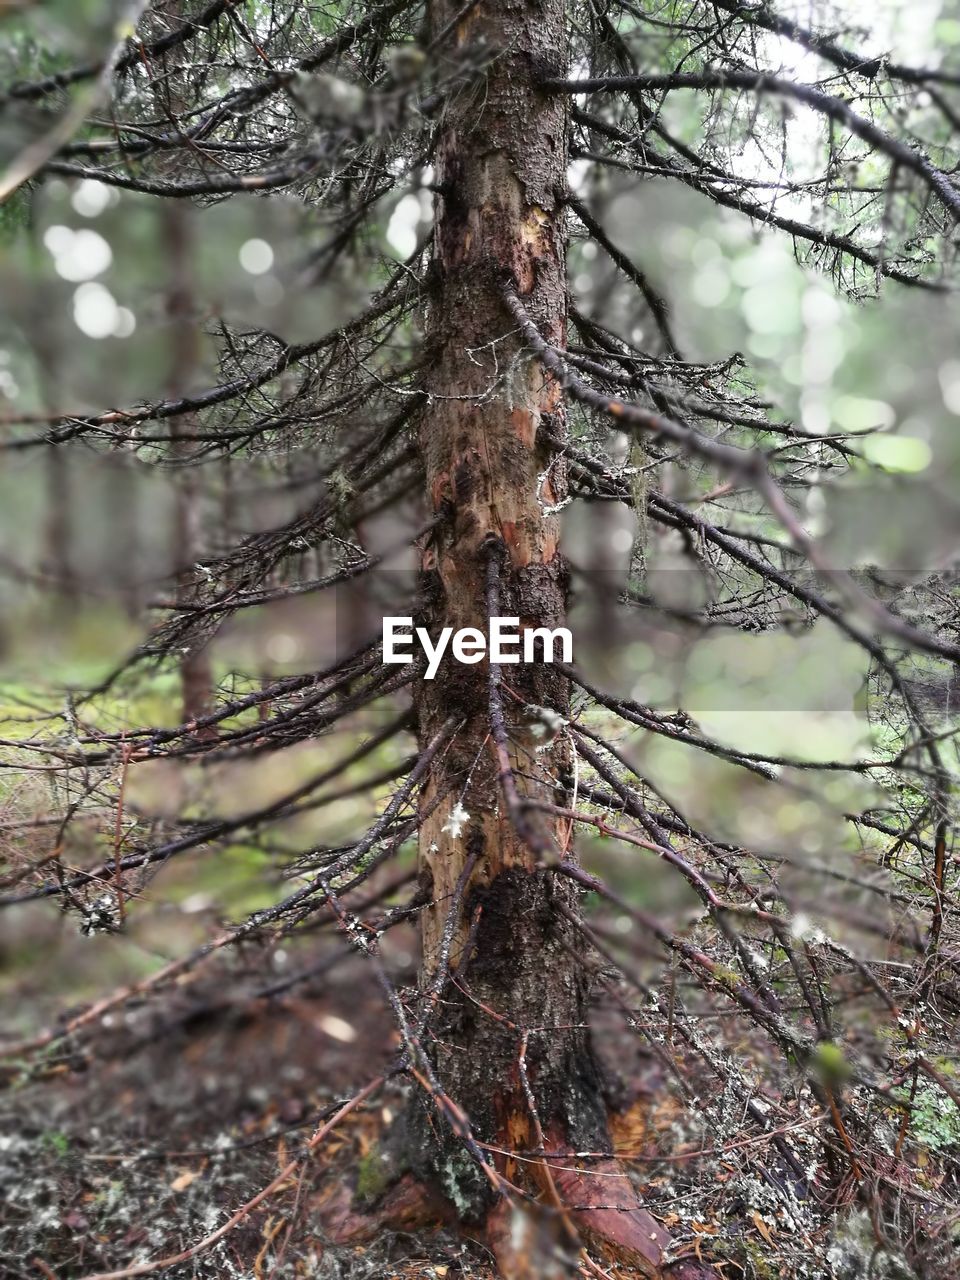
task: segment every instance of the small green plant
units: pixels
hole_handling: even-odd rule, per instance
[[[387,1189],[392,1179],[392,1167],[379,1146],[375,1145],[358,1161],[357,1172],[357,1196],[361,1203],[370,1204],[375,1202]]]
[[[932,1085],[918,1087],[912,1101],[911,1130],[917,1142],[932,1151],[942,1151],[952,1147],[960,1147],[960,1110],[953,1101]],[[909,1091],[900,1089],[898,1096],[909,1102]]]
[[[46,1131],[42,1136],[42,1141],[45,1146],[61,1158],[65,1157],[69,1151],[70,1141],[68,1137],[64,1132],[57,1130]]]

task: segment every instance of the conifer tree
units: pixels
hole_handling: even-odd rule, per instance
[[[48,781],[13,800],[2,907],[41,902],[74,915],[85,933],[123,935],[159,902],[176,867],[216,863],[241,845],[267,862],[261,902],[144,976],[5,1047],[28,1075],[53,1051],[76,1067],[100,1054],[105,1014],[154,1007],[221,974],[252,1007],[360,955],[397,1033],[387,1068],[356,1067],[356,1093],[318,1127],[312,1149],[350,1111],[399,1086],[406,1101],[378,1141],[386,1173],[375,1194],[354,1189],[323,1229],[340,1243],[441,1218],[488,1247],[505,1278],[628,1273],[703,1280],[732,1259],[744,1275],[824,1275],[836,1224],[862,1214],[871,1251],[924,1277],[956,1266],[958,937],[952,848],[957,764],[951,698],[960,651],[955,570],[956,240],[960,67],[946,10],[926,62],[888,53],[863,6],[739,4],[739,0],[391,0],[375,4],[216,0],[198,7],[139,1],[85,35],[98,51],[78,61],[67,7],[10,6],[0,123],[7,153],[0,184],[10,274],[44,199],[97,191],[142,223],[158,306],[136,317],[166,375],[115,401],[113,385],[58,372],[55,395],[11,394],[0,446],[19,468],[100,466],[179,494],[182,554],[136,592],[152,606],[129,656],[57,701],[25,701],[3,746],[7,777]],[[700,1180],[724,1239],[702,1238],[666,1193],[643,1197],[617,1157],[610,1117],[619,1106],[597,1007],[636,1034],[682,1114],[703,1118],[716,1166]],[[431,636],[514,617],[521,631],[572,629],[574,662],[464,663],[448,650],[431,680],[423,658],[385,663],[379,617],[408,616]],[[840,680],[861,740],[771,740],[757,714],[720,729],[670,699],[712,663],[726,702],[767,662],[769,710],[787,718]],[[198,301],[188,275],[216,245],[220,214],[247,207],[279,229],[244,245],[259,291],[244,307]],[[235,793],[225,809],[199,784],[176,814],[151,805],[149,779],[158,765],[194,782],[235,766],[287,781],[264,802]],[[242,643],[298,603],[325,647],[323,663],[253,655]],[[218,1229],[142,1261],[106,1244],[84,1266],[122,1277],[199,1265],[229,1234]],[[421,942],[415,986],[400,980],[385,947],[414,922]],[[12,301],[18,361],[45,376],[43,343]],[[695,1191],[697,1162],[665,1124],[653,1139]],[[184,717],[154,709],[150,689],[182,670]],[[280,982],[268,978],[271,955],[286,948],[308,962]],[[122,583],[81,574],[70,593],[119,594]],[[161,519],[144,506],[137,542],[157,548]],[[18,591],[36,579],[27,555],[7,564]],[[116,226],[117,270],[136,256]],[[83,517],[83,480],[72,484],[72,524]]]

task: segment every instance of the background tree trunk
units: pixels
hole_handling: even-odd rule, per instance
[[[162,207],[162,235],[168,268],[167,313],[171,329],[169,348],[169,394],[175,399],[187,394],[198,365],[200,335],[196,315],[194,277],[196,262],[192,209],[182,201],[170,201]],[[192,450],[187,439],[196,427],[193,415],[180,415],[170,419],[171,457],[179,465],[174,472],[174,506],[171,539],[178,602],[189,606],[197,597],[196,566],[204,552],[203,497],[199,469],[185,461]],[[181,717],[184,724],[205,717],[213,706],[213,678],[209,652],[203,639],[193,636],[180,656]],[[152,88],[158,108],[172,121],[179,120],[185,104],[173,86],[174,80],[165,75],[157,79]],[[154,8],[174,23],[179,22],[189,7],[183,0],[166,0]],[[164,57],[164,71],[177,69],[178,55],[174,50],[169,61]],[[209,730],[200,732],[200,738],[210,737]]]
[[[451,512],[425,556],[429,625],[486,628],[485,565],[491,545],[501,560],[498,613],[530,626],[560,626],[566,613],[566,568],[559,552],[557,516],[544,513],[564,492],[563,474],[537,430],[563,431],[563,409],[557,387],[527,355],[502,300],[502,280],[509,274],[546,337],[562,345],[565,327],[563,186],[566,166],[566,105],[536,92],[535,77],[547,67],[565,68],[564,0],[479,4],[457,29],[461,57],[496,60],[483,84],[466,90],[448,107],[438,151],[435,286],[428,322],[430,396],[420,433],[430,509]],[[489,710],[488,665],[467,666],[450,659],[419,694],[420,735],[425,745],[451,715],[462,723],[454,744],[436,760],[426,790],[420,842],[421,869],[434,901],[423,922],[423,975],[428,984],[444,961],[444,927],[463,867],[475,858],[448,961],[456,981],[447,984],[436,1024],[436,1067],[441,1086],[467,1114],[478,1139],[516,1151],[558,1142],[596,1150],[607,1130],[586,1028],[587,982],[577,930],[563,912],[575,910],[574,894],[545,868],[529,846],[562,848],[568,837],[564,820],[537,821],[533,842],[519,837],[503,799]],[[519,791],[563,802],[554,786],[567,750],[563,736],[538,753],[524,705],[534,704],[567,714],[570,692],[554,666],[503,666],[503,701]],[[457,1142],[444,1140],[435,1123],[432,1159],[447,1193],[467,1218],[484,1208],[486,1183]],[[441,30],[461,6],[444,0],[432,7],[432,29]],[[498,1167],[510,1180],[522,1180],[523,1166],[505,1156]],[[459,834],[448,818],[458,799],[469,814]],[[525,1067],[536,1108],[525,1095],[520,1055],[526,1032]]]
[[[190,232],[190,210],[175,201],[163,208],[163,227],[170,277],[167,306],[171,326],[169,387],[172,398],[186,394],[197,363],[197,333],[192,294],[193,249]],[[203,548],[200,481],[196,470],[187,463],[174,472],[174,508],[172,543],[178,601],[188,605],[195,597],[194,576]],[[181,715],[184,723],[205,717],[212,708],[212,674],[209,653],[202,643],[193,640],[180,658],[182,708]],[[182,460],[189,447],[181,438],[193,429],[192,417],[185,415],[171,419],[171,452],[175,460]]]

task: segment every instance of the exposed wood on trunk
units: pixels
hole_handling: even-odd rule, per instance
[[[545,745],[531,728],[530,704],[567,716],[570,689],[552,665],[463,665],[448,657],[434,681],[422,681],[418,698],[419,733],[426,744],[451,715],[462,725],[448,750],[436,756],[423,797],[420,854],[421,879],[433,902],[423,915],[423,979],[442,995],[434,1011],[430,1046],[440,1084],[489,1150],[500,1175],[541,1201],[492,1202],[490,1184],[435,1113],[412,1113],[414,1169],[437,1182],[465,1223],[486,1218],[486,1237],[507,1280],[567,1273],[582,1230],[655,1277],[668,1236],[641,1207],[628,1181],[610,1160],[599,1170],[562,1156],[556,1176],[543,1151],[610,1150],[605,1110],[588,1031],[588,976],[577,931],[577,890],[549,870],[554,858],[572,855],[567,819],[525,807],[524,799],[556,801],[569,746],[563,732]],[[438,197],[432,294],[428,319],[429,403],[421,419],[420,436],[430,510],[448,514],[423,556],[427,625],[487,629],[489,614],[519,618],[522,627],[557,627],[565,621],[567,579],[555,507],[565,494],[565,471],[547,436],[563,440],[566,428],[560,388],[530,352],[503,304],[503,281],[508,277],[543,336],[563,347],[566,317],[564,197],[567,119],[564,103],[537,92],[536,80],[548,67],[565,65],[564,0],[481,0],[457,26],[458,50],[468,58],[494,57],[487,76],[447,106],[437,150]],[[442,30],[461,6],[440,0],[431,9],[433,31]]]
[[[448,108],[438,152],[438,199],[435,261],[436,287],[429,314],[431,402],[422,419],[421,436],[431,508],[453,513],[424,558],[436,602],[430,624],[487,628],[483,549],[488,538],[503,542],[507,560],[501,612],[528,625],[559,625],[565,610],[565,568],[557,552],[558,520],[542,510],[537,491],[547,504],[563,489],[562,471],[537,431],[546,418],[553,432],[564,431],[558,389],[526,355],[500,299],[499,274],[506,269],[518,280],[533,314],[557,342],[563,342],[565,300],[562,208],[559,202],[565,171],[566,108],[536,93],[533,76],[545,57],[563,66],[563,5],[554,0],[533,4],[479,4],[459,25],[457,36],[461,52],[500,51],[484,85],[467,90]],[[486,666],[466,667],[451,660],[424,689],[420,704],[421,732],[428,739],[453,707],[468,719],[454,758],[436,772],[430,787],[460,787],[472,775],[461,800],[471,816],[469,830],[484,843],[476,884],[490,884],[502,870],[532,864],[498,799],[494,758],[488,743]],[[452,890],[464,861],[469,836],[443,831],[458,790],[423,823],[421,857],[439,899]],[[565,709],[568,690],[549,668],[506,668],[521,703],[510,698],[511,721],[523,702]],[[432,971],[446,913],[442,900],[428,916],[424,932],[424,969]],[[441,31],[460,6],[437,2],[432,14],[434,28]],[[559,748],[541,760],[545,770],[556,764]]]
[[[526,353],[500,296],[502,272],[509,272],[544,332],[562,345],[565,327],[563,188],[566,165],[566,107],[536,92],[535,77],[547,65],[564,66],[563,0],[477,4],[456,31],[460,52],[498,51],[488,78],[448,106],[438,149],[435,289],[429,313],[430,399],[420,433],[431,510],[451,512],[425,556],[430,625],[487,629],[485,571],[491,542],[500,556],[499,612],[529,626],[561,626],[566,604],[566,569],[558,550],[558,520],[546,509],[564,495],[564,469],[540,434],[541,425],[562,436],[565,425],[558,387]],[[517,1065],[522,1031],[530,1031],[526,1068],[539,1122],[559,1125],[577,1146],[602,1141],[606,1128],[585,1024],[587,984],[567,918],[556,907],[558,897],[571,906],[575,895],[552,878],[514,827],[498,781],[501,768],[491,730],[487,663],[470,667],[449,659],[433,682],[423,682],[418,705],[421,738],[427,742],[451,713],[464,722],[451,749],[434,765],[425,797],[420,844],[421,873],[435,900],[422,925],[424,977],[436,972],[451,895],[471,851],[478,857],[448,962],[455,981],[447,985],[438,1027],[437,1068],[442,1084],[467,1112],[481,1141],[517,1150],[533,1146],[535,1125]],[[540,753],[523,708],[530,703],[566,714],[570,693],[555,667],[504,666],[501,691],[510,761],[520,789],[549,796],[567,749],[562,736]],[[453,1143],[439,1135],[433,1156],[446,1191],[466,1217],[481,1212],[487,1187]],[[560,850],[568,837],[565,820],[548,819],[542,839]],[[441,30],[460,6],[444,2],[432,6],[433,29]],[[497,1157],[506,1178],[524,1178],[515,1158]],[[449,817],[458,800],[469,814],[461,830]]]

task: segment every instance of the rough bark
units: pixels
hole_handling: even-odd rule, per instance
[[[567,822],[529,804],[530,799],[564,804],[558,779],[567,775],[567,739],[561,731],[549,744],[535,734],[531,706],[569,713],[569,687],[553,665],[463,665],[450,656],[434,680],[420,682],[417,708],[421,743],[426,747],[452,716],[459,729],[432,763],[422,798],[419,870],[431,903],[422,916],[422,984],[432,1003],[424,1044],[434,1066],[433,1099],[406,1117],[407,1161],[424,1182],[440,1188],[468,1231],[477,1223],[506,1280],[574,1274],[580,1241],[586,1238],[649,1277],[661,1277],[668,1234],[643,1210],[622,1170],[601,1154],[610,1150],[604,1100],[588,1031],[589,978],[575,886],[549,869],[556,856],[575,857]],[[419,426],[429,508],[445,515],[423,557],[425,621],[434,632],[445,626],[487,629],[490,613],[519,618],[521,628],[557,628],[566,620],[567,571],[559,547],[558,507],[565,494],[565,472],[546,438],[566,435],[563,399],[559,385],[527,351],[503,302],[507,279],[546,339],[562,347],[566,324],[564,196],[567,161],[567,104],[538,90],[539,79],[566,65],[565,0],[485,0],[465,10],[459,0],[438,0],[429,7],[434,35],[454,21],[458,55],[485,73],[445,108],[438,144],[433,276],[427,323],[429,401]],[[500,1183],[477,1167],[479,1150],[491,1155]],[[473,1156],[463,1141],[462,1115],[470,1122]],[[460,823],[449,820],[458,802],[469,815]],[[520,1191],[502,1197],[503,1178]]]
[[[522,626],[560,626],[566,611],[566,569],[558,548],[558,520],[549,510],[563,494],[563,472],[538,430],[543,423],[556,435],[565,430],[559,389],[527,355],[502,302],[502,274],[508,271],[545,335],[562,344],[565,330],[564,229],[561,199],[566,169],[566,104],[538,94],[534,79],[548,67],[565,65],[564,0],[503,0],[478,4],[457,28],[456,43],[462,57],[496,59],[486,76],[447,108],[438,149],[434,286],[428,320],[430,399],[420,430],[430,508],[450,515],[424,556],[429,625],[488,629],[484,569],[491,549],[499,563],[499,615],[520,617]],[[512,1149],[534,1149],[538,1125],[576,1147],[594,1149],[605,1139],[605,1119],[585,1026],[587,986],[577,931],[561,908],[576,908],[569,888],[555,880],[531,847],[565,846],[566,823],[529,817],[538,837],[532,842],[519,835],[504,800],[490,718],[487,663],[468,667],[451,659],[419,693],[419,732],[426,743],[451,714],[463,722],[452,747],[435,765],[426,790],[420,845],[421,870],[434,901],[423,922],[423,977],[429,984],[443,960],[444,925],[467,858],[477,858],[448,957],[451,973],[436,1020],[435,1059],[440,1085],[466,1112],[479,1140]],[[566,747],[562,736],[540,752],[523,709],[528,703],[566,713],[570,693],[554,667],[503,666],[503,699],[511,765],[534,779],[516,778],[519,791],[558,800],[554,785]],[[434,1125],[430,1157],[447,1193],[467,1218],[486,1209],[488,1185],[455,1141]],[[440,31],[462,5],[444,2],[432,6],[432,28]],[[458,799],[470,815],[460,835],[450,831],[447,819]],[[524,1181],[522,1164],[504,1156],[499,1169],[511,1180]],[[536,1110],[525,1095],[519,1053],[526,1030],[525,1067]]]

